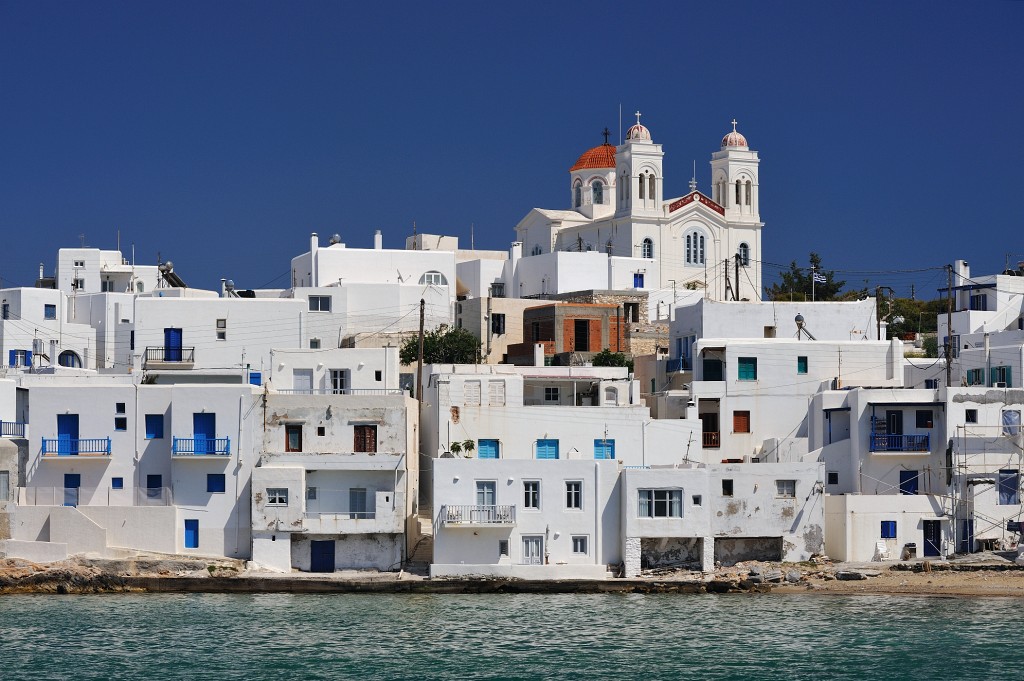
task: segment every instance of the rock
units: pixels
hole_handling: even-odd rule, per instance
[[[758,565],[752,565],[749,569],[749,575],[762,575],[762,568]]]
[[[782,570],[777,569],[771,569],[763,573],[763,578],[765,582],[778,583],[782,582],[784,578]]]
[[[764,577],[759,574],[750,574],[745,581],[747,581],[753,584],[757,584],[765,582]]]
[[[862,571],[849,570],[844,570],[842,571],[838,571],[835,576],[837,580],[846,581],[866,580],[868,577]]]
[[[792,583],[796,583],[800,581],[802,576],[800,572],[796,570],[791,570],[786,573],[785,578],[787,582]]]
[[[867,578],[873,577],[877,577],[881,575],[881,571],[872,569],[862,569],[858,571]]]

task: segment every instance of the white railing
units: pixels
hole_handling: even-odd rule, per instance
[[[406,392],[400,388],[346,388],[342,389],[332,388],[296,389],[275,389],[271,391],[275,393],[298,395],[394,395]]]
[[[17,503],[22,506],[99,506],[103,507],[118,506],[169,506],[174,504],[171,487],[114,489],[107,487],[101,489],[84,487],[74,488],[34,486],[18,488]]]

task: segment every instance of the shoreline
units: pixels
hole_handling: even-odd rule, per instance
[[[1024,568],[1011,563],[914,563],[811,566],[804,564],[740,565],[707,575],[686,572],[629,579],[585,580],[520,580],[484,578],[432,579],[405,572],[341,571],[328,576],[304,573],[279,574],[245,571],[239,561],[207,561],[166,559],[122,560],[72,559],[49,565],[17,560],[0,560],[0,595],[31,594],[163,593],[276,593],[511,594],[526,593],[545,594],[652,593],[701,594],[746,593],[750,594],[885,595],[940,597],[1003,597],[1024,598]]]

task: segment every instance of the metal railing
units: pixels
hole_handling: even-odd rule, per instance
[[[230,437],[216,438],[184,438],[172,437],[172,456],[230,456]]]
[[[181,363],[194,363],[195,347],[176,347],[150,346],[145,349],[144,361],[147,363],[152,362]]]
[[[317,388],[313,389],[274,389],[273,392],[281,394],[304,395],[391,395],[402,394],[406,391],[400,388],[346,388],[342,389],[334,388]]]
[[[666,362],[666,372],[671,373],[688,370],[691,370],[691,363],[689,358],[683,357],[670,359]]]
[[[324,511],[316,512],[308,511],[304,513],[304,517],[308,519],[318,519],[332,518],[336,520],[343,520],[347,519],[356,520],[374,520],[376,515],[374,511]]]
[[[36,486],[18,489],[18,504],[22,506],[99,506],[103,507],[120,506],[128,507],[137,506],[169,506],[173,504],[171,487],[122,489],[87,487],[72,488]]]
[[[10,437],[21,438],[25,437],[25,428],[27,424],[22,422],[0,421],[0,436],[5,437]]]
[[[440,512],[440,521],[446,525],[473,524],[504,525],[515,525],[515,505],[442,505]]]
[[[111,456],[111,437],[101,438],[74,439],[62,438],[42,438],[41,453],[45,456]]]
[[[872,434],[870,444],[872,452],[930,452],[930,434],[916,435]]]
[[[702,433],[702,443],[704,448],[720,448],[720,432],[706,432],[708,431]]]

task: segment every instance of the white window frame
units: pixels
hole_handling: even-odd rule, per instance
[[[436,286],[448,286],[448,281],[444,274],[435,270],[424,272],[419,281],[419,285]]]
[[[226,341],[227,319],[216,319],[216,341]]]
[[[643,518],[683,518],[682,500],[682,489],[660,489],[638,489],[638,499],[637,516]]]
[[[308,310],[311,312],[323,312],[330,313],[332,308],[331,295],[310,295],[308,301]]]
[[[267,506],[288,506],[288,488],[267,488]]]
[[[541,480],[523,480],[523,509],[529,511],[541,511]],[[529,486],[535,487],[532,490],[527,487]],[[532,495],[533,499],[529,499]]]
[[[565,483],[565,510],[583,511],[583,480],[567,480]]]
[[[796,479],[776,479],[777,497],[782,498],[796,498]]]
[[[571,539],[572,541],[572,553],[575,555],[588,555],[589,543],[589,535],[572,535]]]

